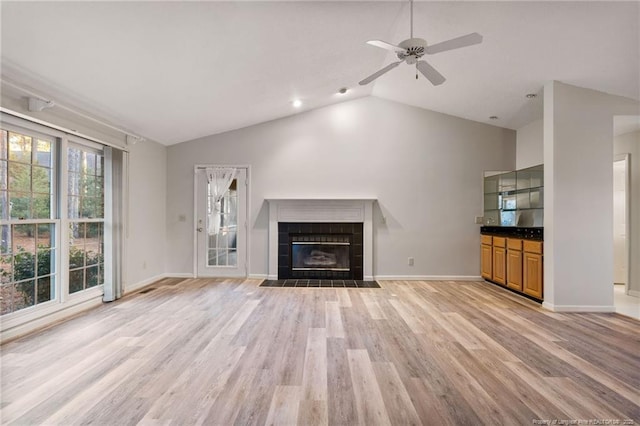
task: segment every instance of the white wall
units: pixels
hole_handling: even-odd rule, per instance
[[[532,122],[516,130],[516,169],[521,169],[538,165],[544,163],[543,146],[543,120],[541,119]]]
[[[630,232],[628,236],[630,244],[630,257],[631,261],[628,264],[630,277],[629,286],[629,293],[640,297],[640,132],[634,132],[617,136],[614,140],[614,155],[625,154],[630,154],[630,183],[629,187],[630,203],[629,228]]]
[[[377,197],[378,203],[374,210],[374,276],[479,276],[479,226],[474,224],[474,216],[482,216],[482,179],[484,170],[509,170],[515,167],[515,131],[500,128],[371,97],[367,97],[299,114],[294,116],[172,146],[168,148],[167,201],[167,273],[192,273],[193,245],[193,164],[251,164],[251,275],[267,274],[267,242],[268,210],[265,198]],[[415,257],[415,267],[407,266],[408,256]],[[186,222],[179,221],[180,214],[186,216]]]
[[[613,311],[613,236],[612,232],[613,208],[613,115],[636,115],[640,106],[636,101],[553,81],[546,84],[544,90],[544,117],[545,213],[544,219],[545,267],[544,275],[545,285],[544,306],[556,310]]]
[[[134,289],[165,273],[166,215],[166,191],[167,147],[154,142],[144,141],[130,146],[130,158],[128,231],[125,237],[125,291]]]

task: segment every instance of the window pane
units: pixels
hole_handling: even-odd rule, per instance
[[[9,160],[21,162],[26,163],[31,163],[32,139],[31,137],[10,132],[9,135]]]
[[[71,196],[69,197],[68,198],[68,215],[69,219],[76,219],[80,218],[80,214],[81,198],[76,196]]]
[[[40,167],[34,166],[32,169],[32,192],[43,193],[47,194],[51,193],[51,169]]]
[[[0,286],[0,314],[5,315],[3,314],[11,313],[13,310],[14,285],[15,284],[10,283],[12,284],[7,284]]]
[[[35,277],[35,253],[20,247],[14,254],[14,281],[18,281],[33,278]]]
[[[37,224],[37,244],[39,248],[49,248],[55,246],[54,235],[53,228],[54,230],[54,224]]]
[[[95,154],[91,152],[85,152],[83,153],[84,157],[84,165],[83,169],[85,174],[94,175],[96,174],[96,154]]]
[[[7,172],[8,168],[7,161],[3,160],[0,160],[0,190],[6,190],[7,188],[8,183]]]
[[[12,252],[11,231],[10,225],[2,225],[0,228],[0,255],[8,254]]]
[[[31,218],[31,208],[30,201],[31,201],[29,193],[15,192],[9,192],[9,214],[11,219],[27,219]]]
[[[74,196],[80,195],[80,177],[79,173],[72,172],[68,172],[68,195],[76,195]]]
[[[12,162],[9,162],[8,167],[8,173],[9,177],[8,182],[8,186],[10,190],[14,191],[31,192],[31,168],[29,165]]]
[[[0,132],[2,133],[1,137],[0,146],[0,159],[6,159],[7,157],[8,141],[8,133],[5,129]]]
[[[51,218],[51,200],[49,194],[35,194],[33,197],[33,204],[32,215],[34,219],[44,219]]]
[[[81,168],[81,150],[74,148],[68,148],[68,170],[71,172],[80,172]]]
[[[97,264],[96,266],[88,267],[86,270],[86,279],[87,281],[86,286],[87,288],[92,287],[94,287],[100,284],[98,280],[98,276],[99,272]]]
[[[69,276],[69,293],[74,293],[80,291],[84,289],[84,269],[78,269],[80,270],[70,271]]]
[[[41,276],[50,275],[53,271],[54,273],[55,265],[53,261],[52,250],[44,249],[39,249],[37,259],[37,276]]]
[[[8,254],[0,256],[0,283],[5,284],[11,283],[13,280],[13,263],[12,265],[13,260],[12,255]]]
[[[34,159],[34,163],[40,165],[52,168],[53,164],[52,149],[52,145],[51,141],[39,139],[36,142],[36,154]]]
[[[8,193],[5,191],[0,191],[0,220],[7,220],[9,216],[9,204]]]
[[[14,297],[14,310],[17,310],[32,306],[35,304],[35,280],[31,280],[15,284]]]
[[[210,251],[209,249],[208,262],[208,266],[216,266],[218,265],[217,258],[217,250],[213,249],[211,249]]]
[[[37,298],[36,303],[40,303],[52,300],[53,296],[52,291],[52,278],[51,276],[45,277],[37,280]]]

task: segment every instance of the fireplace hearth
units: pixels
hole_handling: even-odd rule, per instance
[[[332,279],[363,280],[362,248],[363,242],[363,228],[361,223],[301,223],[279,222],[278,227],[278,279]]]

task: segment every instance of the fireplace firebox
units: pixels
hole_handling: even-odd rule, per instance
[[[363,236],[363,228],[362,223],[292,223],[280,222],[278,226],[278,279],[304,278],[309,279],[342,279],[363,280],[363,258],[362,254]]]

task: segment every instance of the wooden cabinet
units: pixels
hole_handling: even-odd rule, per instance
[[[486,279],[491,280],[493,268],[492,267],[492,237],[485,235],[481,235],[481,276]]]
[[[481,235],[481,274],[483,278],[497,284],[503,285],[513,290],[527,295],[539,300],[543,299],[543,243],[539,241],[516,238],[509,238],[497,236]]]
[[[506,285],[506,238],[502,237],[493,237],[493,281],[499,284]]]
[[[522,291],[522,264],[523,260],[522,251],[522,240],[520,239],[509,238],[507,241],[507,287],[518,291]]]
[[[524,241],[523,247],[523,292],[528,295],[542,300],[543,294],[543,265],[542,242],[532,241]]]

